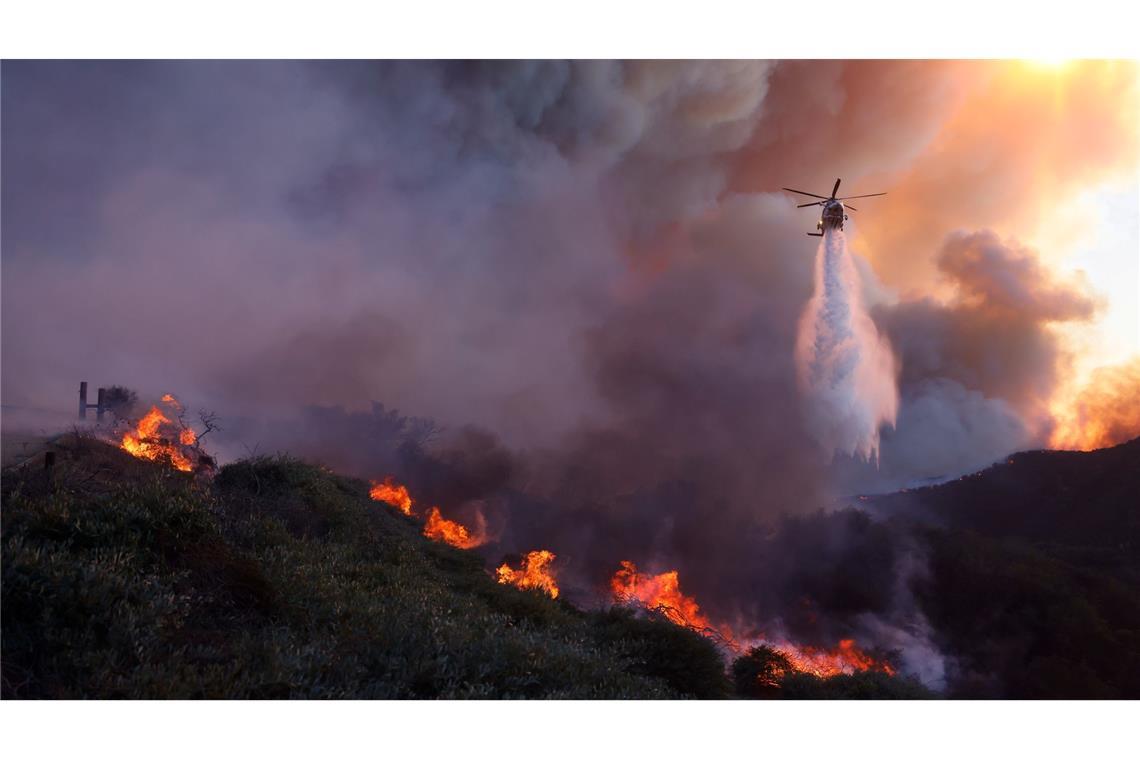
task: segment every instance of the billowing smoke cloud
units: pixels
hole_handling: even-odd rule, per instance
[[[1060,280],[1041,264],[1035,252],[987,231],[952,234],[945,239],[936,263],[952,293],[946,302],[927,297],[877,307],[876,319],[888,335],[901,363],[900,387],[902,397],[897,429],[884,433],[881,470],[873,473],[864,468],[846,468],[858,474],[844,481],[855,490],[884,490],[921,480],[952,477],[983,467],[1015,450],[1042,443],[1051,423],[1049,404],[1059,384],[1067,378],[1072,357],[1054,327],[1059,324],[1086,321],[1094,316],[1099,305],[1080,278]]]
[[[1092,301],[1053,277],[1029,252],[983,232],[944,240],[947,232],[1027,220],[1045,194],[1099,178],[1136,152],[1126,101],[1134,69],[1082,66],[1063,90],[1071,109],[1052,111],[1055,93],[1037,86],[1009,101],[1042,121],[992,119],[993,105],[1017,89],[1004,63],[795,61],[791,62],[260,63],[256,62],[5,63],[3,73],[3,390],[6,422],[12,406],[71,408],[76,382],[125,383],[152,395],[167,391],[222,414],[225,454],[293,449],[368,477],[395,468],[443,504],[482,499],[505,551],[550,548],[586,583],[602,582],[623,558],[652,571],[672,567],[711,614],[790,618],[806,594],[818,600],[818,640],[885,621],[897,631],[895,582],[905,574],[896,541],[873,524],[821,521],[769,541],[780,514],[813,514],[869,471],[847,461],[828,469],[800,412],[794,358],[798,320],[812,294],[811,218],[775,189],[786,183],[890,190],[879,206],[860,210],[859,248],[901,300],[867,298],[873,317],[901,360],[899,426],[881,435],[881,472],[893,482],[950,473],[1036,440],[1067,356],[1048,326],[1091,316]],[[937,267],[956,291],[949,296],[912,288]],[[849,589],[867,567],[866,588]]]
[[[864,305],[856,267],[847,248],[846,236],[841,230],[829,229],[821,240],[816,259],[814,292],[801,320],[796,349],[797,369],[809,430],[828,455],[840,451],[878,461],[880,428],[884,425],[894,425],[898,409],[895,360],[889,345],[880,335]]]

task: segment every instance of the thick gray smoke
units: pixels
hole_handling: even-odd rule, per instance
[[[896,380],[896,363],[889,344],[879,333],[864,305],[859,278],[842,229],[827,229],[816,253],[815,290],[801,319],[796,349],[797,369],[809,429],[828,456],[837,451],[879,461],[880,427],[895,424],[899,401]]]

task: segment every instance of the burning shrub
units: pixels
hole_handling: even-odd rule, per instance
[[[425,536],[434,540],[443,542],[460,549],[473,549],[487,542],[485,521],[481,512],[476,514],[477,527],[472,533],[465,526],[457,522],[443,518],[438,507],[431,507],[428,512],[423,531]]]
[[[751,698],[827,699],[832,698],[863,699],[910,699],[929,698],[937,696],[912,678],[897,677],[881,668],[867,667],[852,673],[837,672],[824,676],[803,670],[795,655],[766,645],[751,649],[733,662],[732,669],[736,690],[739,695]]]
[[[500,584],[509,584],[521,589],[539,589],[553,598],[557,598],[560,592],[556,581],[549,567],[557,555],[547,550],[535,550],[527,553],[519,570],[512,569],[508,563],[504,563],[497,569],[496,574],[497,579]]]
[[[877,659],[861,649],[853,639],[841,639],[836,647],[827,649],[785,642],[777,645],[779,650],[790,663],[794,670],[825,678],[837,675],[868,671],[882,672],[889,676],[895,675],[896,669],[885,659]]]
[[[156,461],[169,461],[172,466],[187,473],[193,469],[191,460],[182,449],[185,433],[194,434],[186,429],[178,430],[173,422],[155,405],[139,421],[135,428],[124,433],[121,442],[122,448],[136,457]],[[190,437],[189,444],[194,443],[194,438]]]
[[[398,509],[406,515],[411,516],[413,512],[413,500],[407,488],[395,482],[393,476],[387,476],[382,483],[371,481],[370,497],[372,500],[384,502]]]
[[[750,648],[746,654],[736,659],[731,666],[737,695],[754,698],[769,698],[779,696],[781,681],[795,670],[786,655],[766,645]]]
[[[620,568],[611,579],[610,586],[614,601],[623,604],[634,604],[660,614],[674,624],[728,640],[732,639],[732,633],[726,626],[714,627],[706,616],[702,614],[695,599],[681,592],[678,571],[674,570],[656,575],[641,574],[633,562],[622,560]]]
[[[124,433],[120,441],[121,448],[138,458],[154,461],[167,462],[176,469],[186,472],[207,470],[212,472],[215,465],[213,459],[203,453],[200,447],[201,437],[218,428],[215,415],[204,410],[199,416],[205,430],[201,436],[195,433],[184,420],[185,408],[170,394],[165,394],[161,399],[164,409],[155,404],[139,421],[135,426]]]

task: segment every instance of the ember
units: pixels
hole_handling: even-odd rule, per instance
[[[513,585],[521,589],[539,588],[553,598],[557,598],[559,594],[559,589],[555,579],[549,567],[557,555],[547,550],[538,550],[527,553],[520,569],[514,570],[506,562],[497,569],[497,578],[499,583]]]
[[[372,482],[370,496],[372,500],[384,502],[398,509],[406,515],[412,516],[413,512],[413,500],[405,486],[395,483],[392,476],[388,476],[382,483]]]

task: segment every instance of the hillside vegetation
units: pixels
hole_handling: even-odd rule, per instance
[[[585,611],[566,601],[496,583],[478,554],[429,541],[418,522],[368,498],[368,484],[290,457],[260,457],[234,462],[207,480],[132,456],[99,440],[71,435],[55,441],[56,465],[46,472],[39,461],[3,472],[1,694],[7,698],[915,698],[932,696],[914,680],[869,672],[823,679],[789,670],[779,653],[754,649],[730,663],[709,639],[656,615],[619,608]],[[1135,524],[1136,502],[1109,481],[1080,480],[1093,496],[1083,502],[1066,490],[1072,503],[1125,524],[1116,543],[1108,530],[1074,537],[1036,526],[1029,536],[987,529],[980,504],[994,503],[1023,487],[1003,474],[992,488],[963,495],[957,524],[937,529],[916,523],[908,533],[925,546],[929,569],[914,590],[939,647],[947,656],[947,695],[974,697],[1140,697],[1140,599],[1129,527]],[[949,485],[930,490],[913,511],[950,510]],[[1102,461],[1092,455],[1078,461],[1101,471]]]
[[[1140,684],[1140,438],[1117,446],[1090,452],[1036,451],[1019,453],[983,471],[941,485],[871,498],[867,503],[878,512],[941,525],[941,529],[917,528],[927,548],[929,573],[916,590],[940,648],[952,656],[948,695],[969,697],[1060,698],[1139,698]]]
[[[663,623],[645,625],[620,614],[588,615],[560,602],[494,583],[475,555],[423,539],[416,523],[367,499],[367,486],[290,458],[258,458],[225,466],[211,485],[153,463],[137,461],[95,440],[74,439],[51,477],[43,473],[8,474],[3,481],[3,689],[5,697],[270,697],[711,697],[725,693],[718,654],[698,636]],[[672,657],[688,661],[657,669],[650,656],[664,645]]]
[[[3,697],[18,698],[718,698],[734,694],[721,653],[704,637],[659,618],[617,608],[586,613],[561,600],[495,583],[477,555],[424,539],[418,523],[368,498],[368,484],[289,457],[254,458],[227,465],[211,482],[133,457],[91,438],[69,437],[57,446],[57,462],[51,473],[32,467],[6,472],[3,482]]]

